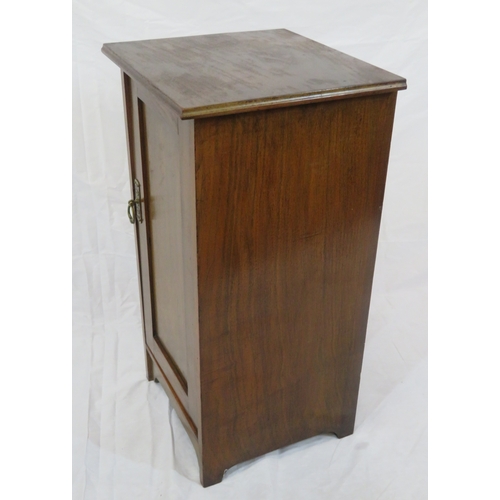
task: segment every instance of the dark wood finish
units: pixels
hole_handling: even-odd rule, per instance
[[[199,453],[198,442],[200,415],[198,315],[197,291],[194,171],[194,134],[192,122],[184,122],[170,109],[158,103],[140,84],[123,75],[130,159],[131,183],[137,178],[141,186],[143,199],[142,207],[144,222],[135,224],[141,289],[143,324],[145,339],[148,381],[156,377],[165,388]]]
[[[124,71],[158,97],[171,105],[184,119],[218,115],[274,107],[302,104],[316,100],[325,100],[406,88],[406,80],[398,76],[284,29],[275,30],[209,35],[105,44],[102,51],[121,67]]]
[[[204,430],[203,457],[219,473],[234,464],[326,431],[345,436],[353,431],[360,372],[388,158],[396,92],[374,96],[197,121],[195,129],[198,239],[198,273],[201,357],[202,426]]]
[[[134,183],[135,173],[137,169],[136,164],[137,160],[136,155],[136,139],[135,137],[138,133],[134,126],[134,117],[133,113],[134,107],[133,83],[129,76],[122,72],[122,83],[124,103],[125,118],[126,130],[127,146],[129,162],[129,169],[131,192],[131,198],[134,198]],[[140,230],[135,226],[135,239],[139,280],[141,280],[141,270],[140,247],[139,236]],[[145,362],[148,382],[154,379],[152,361],[145,347]],[[141,309],[142,317],[144,342],[146,347],[146,317],[144,313],[145,309],[144,302],[144,297],[142,291],[142,284],[141,282],[140,291]]]
[[[167,121],[152,108],[147,107],[139,100],[139,114],[141,118],[143,145],[143,158],[146,164],[148,199],[149,216],[146,221],[148,228],[149,242],[150,280],[151,278],[154,340],[168,361],[184,391],[188,392],[186,377],[188,361],[187,344],[188,338],[185,334],[185,315],[183,287],[183,242],[181,210],[181,170],[176,160],[172,161],[173,152],[178,148],[177,135],[170,129],[176,125],[174,120]]]
[[[221,481],[225,468],[320,433],[333,432],[340,438],[353,432],[365,335],[397,91],[407,84],[400,78],[281,29],[272,31],[105,45],[104,52],[122,65],[129,153],[131,184],[137,179],[141,185],[143,222],[135,222],[148,381],[156,378],[165,390],[192,440],[199,460],[201,481],[204,487]],[[200,60],[207,50],[211,53],[205,65]],[[244,81],[253,67],[255,78]],[[220,80],[210,79],[217,69]],[[238,57],[230,41],[241,51]],[[319,60],[327,66],[318,69]]]

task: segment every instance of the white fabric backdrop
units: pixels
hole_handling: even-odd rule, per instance
[[[202,499],[321,499],[352,500],[425,499],[427,495],[427,213],[427,5],[424,1],[366,0],[337,1],[201,0],[168,1],[152,0],[74,0],[74,92],[74,183],[73,188],[74,316],[74,434],[73,459],[75,500]],[[109,42],[276,28],[286,28],[407,78],[408,90],[399,93],[395,123],[354,435],[340,440],[333,436],[319,436],[229,469],[222,483],[204,490],[200,485],[194,450],[161,388],[145,379],[133,228],[125,215],[129,191],[120,70],[99,51],[103,43]]]

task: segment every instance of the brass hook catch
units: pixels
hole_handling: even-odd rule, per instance
[[[130,222],[130,223],[134,224],[136,221],[135,205],[135,201],[133,200],[129,200],[128,205],[127,212]]]
[[[134,199],[128,201],[127,213],[130,221],[133,225],[136,221],[143,222],[141,207],[141,201],[140,184],[138,180],[134,178]]]

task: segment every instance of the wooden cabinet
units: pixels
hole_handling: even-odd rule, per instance
[[[406,80],[286,30],[249,32],[105,44],[102,51],[122,69],[132,193],[128,208],[130,220],[135,224],[148,380],[158,379],[167,393],[196,448],[204,487],[221,481],[225,468],[317,434],[331,432],[341,438],[353,432],[359,382],[397,91],[406,88]]]

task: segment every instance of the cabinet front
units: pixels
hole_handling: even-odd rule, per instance
[[[166,106],[157,104],[149,94],[124,74],[124,89],[131,171],[132,199],[129,203],[129,219],[135,224],[140,278],[144,330],[148,356],[152,357],[156,363],[194,433],[198,432],[197,344],[196,250],[194,184],[194,168],[191,162],[190,137],[192,126],[191,122],[181,122]]]

